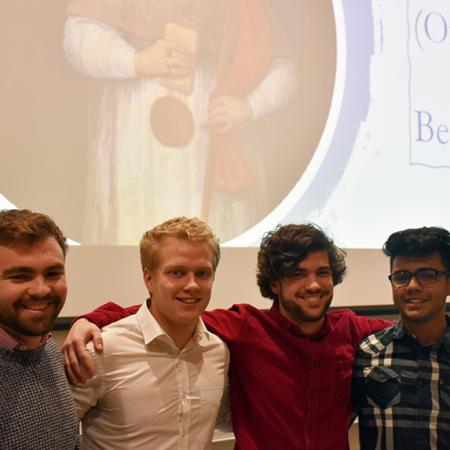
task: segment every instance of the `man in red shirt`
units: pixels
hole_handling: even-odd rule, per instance
[[[344,250],[339,249],[316,225],[284,225],[264,236],[258,253],[257,280],[262,295],[274,301],[270,311],[260,310],[248,304],[235,305],[229,309],[205,312],[202,317],[208,328],[222,338],[228,346],[231,354],[230,380],[232,421],[236,440],[236,450],[348,450],[348,431],[351,421],[351,406],[350,395],[352,371],[356,351],[362,338],[389,325],[386,321],[357,316],[350,310],[328,311],[332,299],[334,286],[341,282],[346,271]],[[78,358],[90,374],[92,367],[84,348],[86,340],[92,338],[101,351],[99,331],[95,324],[100,327],[135,312],[135,307],[124,309],[110,302],[76,322],[69,335],[64,348],[66,368],[73,381],[86,379],[86,373],[79,367]]]

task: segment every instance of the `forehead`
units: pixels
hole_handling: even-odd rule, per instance
[[[47,266],[55,264],[64,264],[64,255],[61,248],[57,242],[53,237],[49,237],[28,245],[24,244],[16,246],[8,246],[0,245],[0,269],[2,272],[9,267],[25,267],[36,268],[42,266]]]
[[[392,271],[405,270],[415,270],[424,267],[436,268],[443,271],[444,267],[441,255],[437,252],[430,253],[432,254],[419,256],[413,255],[400,255],[395,257],[392,262]]]
[[[302,269],[303,268],[329,267],[330,266],[328,254],[324,249],[319,251],[311,252],[302,260],[298,264],[298,268]]]
[[[213,260],[213,253],[211,247],[205,240],[199,241],[191,241],[187,239],[171,237],[166,237],[160,241],[158,253],[159,265],[189,263],[189,262],[194,263],[212,264]]]

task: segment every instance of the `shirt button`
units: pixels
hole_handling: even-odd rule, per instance
[[[312,428],[311,427],[307,427],[307,432],[310,433],[312,432]]]
[[[311,370],[312,368],[313,370],[316,366],[316,364],[312,363],[310,365]]]

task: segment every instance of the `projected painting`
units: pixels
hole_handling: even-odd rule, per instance
[[[0,154],[0,207],[26,207],[50,213],[70,237],[84,244],[136,244],[143,231],[173,215],[199,216],[208,221],[227,246],[256,246],[263,233],[282,223],[313,221],[326,229],[341,245],[350,248],[379,248],[393,230],[432,224],[450,228],[450,212],[447,199],[450,185],[449,89],[450,4],[443,0],[358,1],[277,0],[170,0],[158,1],[80,0],[17,1],[5,3],[1,26],[2,46]]]
[[[314,1],[285,1],[281,9],[279,2],[267,0],[132,0],[73,0],[66,2],[47,2],[43,4],[19,2],[10,6],[9,21],[29,19],[27,33],[9,28],[10,40],[19,41],[24,50],[33,43],[34,52],[27,52],[28,59],[10,53],[10,70],[5,76],[17,92],[7,92],[9,103],[17,109],[17,115],[4,118],[14,129],[1,157],[11,170],[2,180],[1,193],[14,205],[48,211],[73,238],[84,244],[136,244],[143,231],[174,215],[200,216],[209,223],[224,242],[237,237],[267,216],[295,186],[310,162],[321,136],[331,103],[336,66],[336,37],[332,3],[317,7]],[[25,185],[19,178],[26,173]]]

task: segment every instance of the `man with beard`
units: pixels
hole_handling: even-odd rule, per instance
[[[351,408],[350,393],[353,363],[360,341],[374,330],[385,328],[390,322],[356,316],[351,310],[328,311],[332,299],[334,286],[341,282],[346,271],[345,254],[317,226],[309,224],[297,225],[292,224],[280,227],[264,236],[258,253],[257,280],[262,295],[275,301],[268,312],[246,304],[235,305],[227,310],[216,310],[204,313],[202,317],[209,329],[221,337],[228,345],[231,355],[230,377],[232,422],[236,440],[236,448],[240,450],[289,450],[293,449],[324,450],[348,449],[348,431],[351,421]],[[65,363],[72,380],[83,380],[77,357],[92,371],[84,343],[92,337],[100,350],[99,330],[93,323],[85,319],[76,322],[65,344]],[[125,310],[114,304],[108,303],[86,317],[100,327],[137,310],[133,307]]]
[[[9,450],[19,449],[40,450],[73,450],[78,444],[78,427],[74,405],[65,375],[60,352],[49,333],[57,316],[64,304],[67,292],[65,273],[65,257],[67,250],[65,239],[57,225],[46,215],[25,210],[0,211],[0,447]]]

